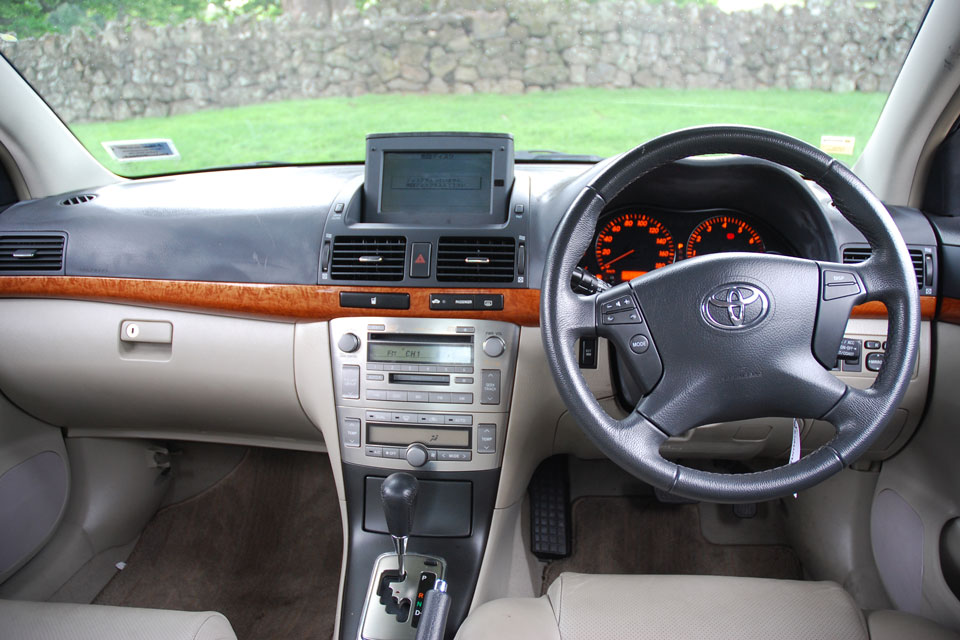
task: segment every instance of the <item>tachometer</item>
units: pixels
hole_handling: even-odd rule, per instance
[[[625,212],[609,218],[599,231],[595,246],[595,255],[599,270],[600,277],[612,284],[627,281],[648,271],[665,266],[675,260],[675,243],[669,231],[656,219],[640,212]]]
[[[715,253],[726,252],[764,252],[765,248],[761,237],[753,227],[737,217],[726,215],[722,215],[711,218],[700,223],[689,236],[686,248],[686,257],[688,258]]]

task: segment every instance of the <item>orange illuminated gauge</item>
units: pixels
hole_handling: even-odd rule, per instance
[[[764,244],[760,236],[755,229],[742,220],[734,216],[722,215],[705,220],[696,227],[689,237],[686,248],[686,257],[690,258],[703,255],[724,252],[765,252]]]
[[[598,234],[595,245],[595,255],[599,270],[599,277],[611,284],[627,281],[648,271],[668,265],[674,261],[676,251],[674,241],[668,230],[657,220],[645,214],[636,212],[627,212],[612,216],[603,225]]]

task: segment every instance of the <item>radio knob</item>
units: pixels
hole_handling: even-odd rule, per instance
[[[408,446],[406,450],[405,457],[406,461],[413,467],[421,467],[428,461],[429,457],[428,451],[426,447],[419,443],[415,443]]]
[[[495,358],[503,354],[505,349],[505,343],[501,338],[493,336],[487,338],[483,343],[482,347],[483,351],[487,356]]]
[[[354,333],[346,333],[339,338],[338,347],[342,352],[351,353],[357,351],[360,345],[360,340]]]

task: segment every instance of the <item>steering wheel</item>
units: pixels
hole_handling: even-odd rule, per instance
[[[760,501],[793,493],[816,484],[855,461],[879,435],[905,395],[917,355],[920,320],[918,289],[906,245],[885,207],[849,169],[820,150],[784,134],[750,127],[712,126],[682,130],[659,137],[620,156],[584,187],[561,219],[549,245],[541,291],[542,337],[551,372],[568,410],[603,453],[626,470],[655,487],[686,498],[727,503]],[[792,169],[826,189],[841,213],[868,239],[873,255],[863,263],[852,265],[765,254],[725,253],[684,260],[587,297],[575,293],[570,286],[572,272],[591,242],[600,212],[631,182],[665,164],[688,157],[708,154],[736,154],[768,160]],[[746,474],[722,474],[681,466],[662,457],[659,446],[668,438],[707,423],[773,416],[824,419],[837,429],[833,440],[792,464]],[[865,390],[853,389],[831,374],[852,306],[871,300],[883,301],[888,311],[888,343],[884,363],[873,385]],[[574,340],[591,336],[608,338],[643,394],[633,411],[621,421],[610,416],[597,402],[579,370]]]

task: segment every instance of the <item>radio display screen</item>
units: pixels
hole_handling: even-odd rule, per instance
[[[406,446],[417,441],[429,447],[471,448],[471,429],[467,428],[434,427],[424,426],[412,427],[387,425],[372,423],[367,424],[367,444],[395,446]]]
[[[381,214],[419,212],[423,213],[490,214],[492,205],[493,152],[391,152],[383,153],[382,179],[379,210]]]
[[[472,364],[473,348],[471,344],[435,344],[384,342],[368,341],[368,347],[367,360],[371,362],[431,364],[460,364],[467,365]]]

